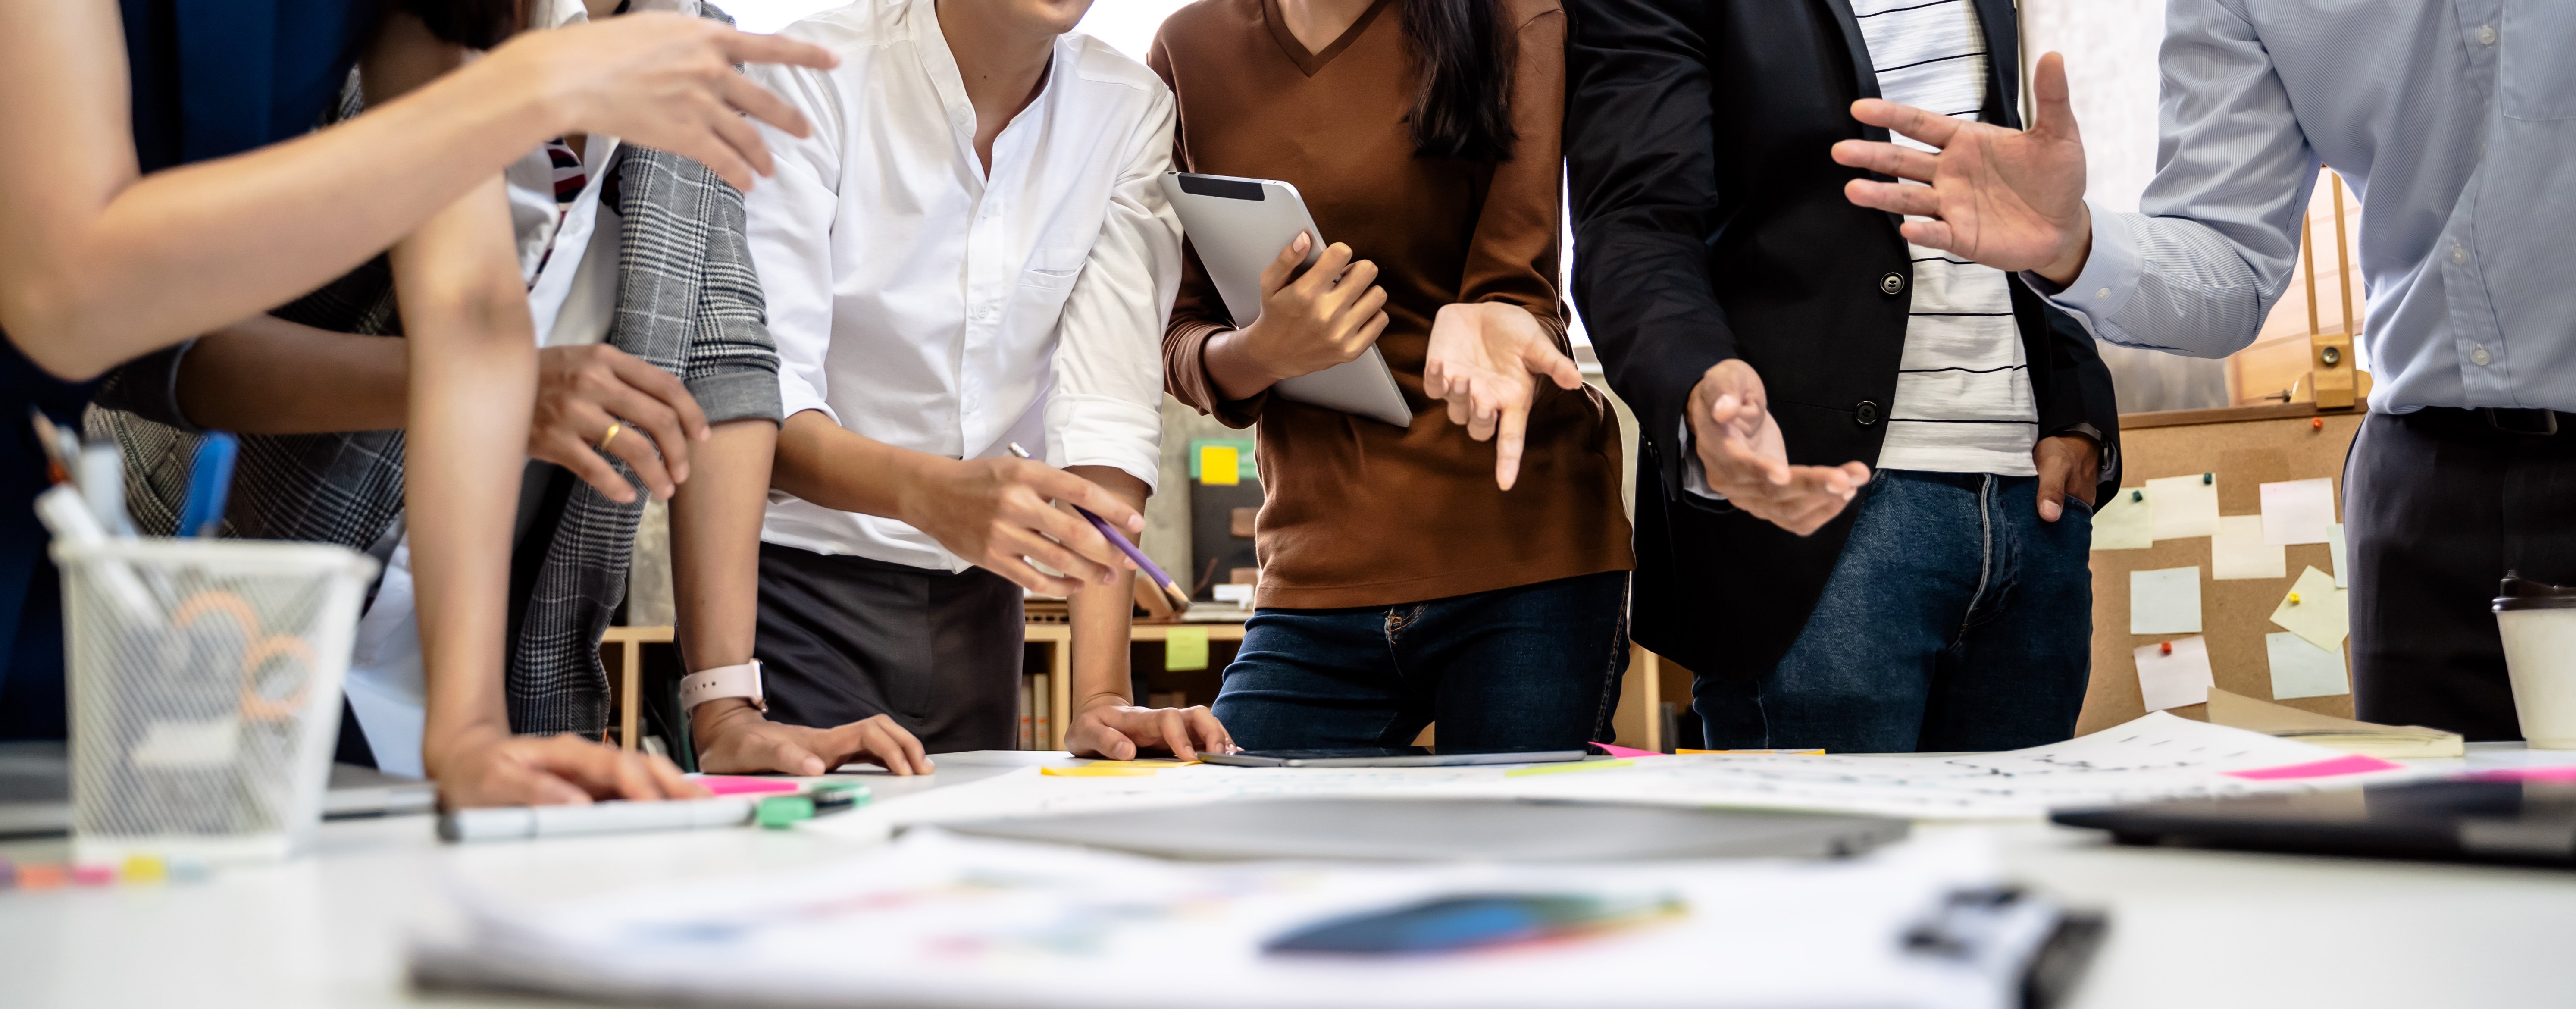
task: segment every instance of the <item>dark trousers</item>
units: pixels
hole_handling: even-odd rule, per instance
[[[2424,725],[2461,733],[2471,740],[2521,739],[2491,599],[2508,570],[2552,585],[2576,583],[2576,429],[2549,435],[2516,432],[2543,429],[2549,420],[2533,411],[2507,411],[2498,428],[2483,411],[2430,408],[2407,415],[2370,414],[2348,457],[2345,487],[2355,698],[2358,717],[2371,722]]]
[[[1694,690],[1710,748],[1821,748],[1837,752],[2015,750],[2071,737],[2089,679],[2091,621],[2090,508],[2071,497],[2055,523],[2037,517],[2035,477],[1881,470],[1873,476],[1828,585],[1792,648],[1769,673],[1759,678],[1701,675]]]
[[[1629,655],[1626,619],[1627,572],[1607,572],[1418,603],[1337,610],[1260,609],[1248,622],[1238,657],[1226,668],[1213,713],[1246,749],[1341,749],[1409,746],[1425,726],[1437,721],[1436,744],[1443,750],[1517,751],[1580,749],[1587,741],[1607,741]]]
[[[929,753],[1015,747],[1024,632],[1021,588],[981,568],[953,573],[764,543],[760,547],[759,599],[755,654],[764,666],[764,690],[774,722],[829,728],[884,713],[920,738]]]

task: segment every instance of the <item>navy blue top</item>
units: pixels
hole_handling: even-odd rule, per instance
[[[235,154],[308,132],[333,105],[380,16],[382,0],[120,0],[131,80],[134,143],[144,172]],[[44,552],[49,538],[33,514],[32,499],[47,486],[45,458],[26,417],[32,408],[76,429],[95,382],[66,382],[41,369],[0,333],[0,738],[63,738],[65,725],[59,580]]]

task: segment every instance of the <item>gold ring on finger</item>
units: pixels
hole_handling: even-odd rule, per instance
[[[605,451],[610,442],[623,431],[623,423],[613,422],[596,444],[595,449],[601,451]]]

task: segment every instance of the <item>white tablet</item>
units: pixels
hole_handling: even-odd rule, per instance
[[[1294,186],[1280,181],[1174,172],[1162,176],[1162,184],[1200,260],[1217,287],[1236,327],[1248,326],[1261,314],[1260,274],[1301,231],[1314,237],[1306,263],[1316,262],[1325,244]],[[1360,357],[1329,369],[1281,381],[1273,389],[1286,399],[1350,413],[1400,427],[1409,427],[1414,415],[1377,347],[1371,346]]]

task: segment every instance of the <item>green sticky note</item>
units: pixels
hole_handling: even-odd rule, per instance
[[[1172,627],[1166,639],[1166,671],[1205,670],[1209,665],[1209,638],[1207,629],[1202,627]]]

